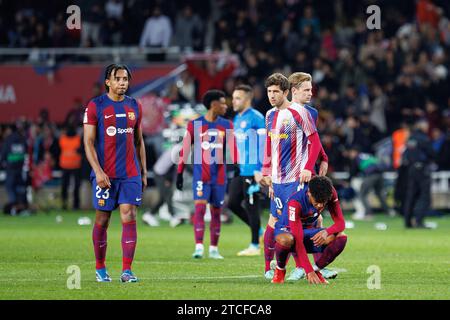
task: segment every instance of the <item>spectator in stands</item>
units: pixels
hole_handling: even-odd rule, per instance
[[[58,166],[59,154],[58,150],[59,150],[58,144],[51,127],[48,123],[34,126],[34,134],[30,135],[32,146],[31,162],[30,165],[32,181],[32,185],[35,190],[39,189],[48,181],[52,178],[52,169]]]
[[[366,111],[363,111],[360,116],[360,124],[361,132],[367,145],[366,149],[369,153],[373,153],[375,152],[374,147],[375,144],[381,140],[383,136],[377,127],[370,120],[370,113]]]
[[[298,24],[298,29],[301,34],[305,27],[311,27],[312,32],[316,35],[320,35],[320,21],[315,15],[314,17],[314,12],[313,7],[309,5],[304,8],[303,16],[299,19]]]
[[[123,0],[108,0],[105,4],[105,12],[107,17],[121,21],[123,17],[124,5]]]
[[[202,22],[197,14],[194,14],[190,5],[186,5],[183,9],[177,16],[175,23],[174,41],[174,45],[179,46],[181,50],[192,50],[197,51],[202,49],[203,45],[203,26]]]
[[[62,209],[67,211],[68,190],[70,182],[72,176],[74,181],[73,192],[73,209],[77,211],[80,207],[80,191],[81,173],[82,157],[81,153],[82,145],[81,136],[77,132],[75,126],[69,125],[59,138],[59,145],[60,151],[59,164],[62,171],[62,187],[61,191],[62,197]]]
[[[102,42],[107,46],[117,46],[121,45],[122,41],[122,35],[121,24],[119,20],[111,18],[109,18],[104,22],[102,26],[101,33]]]
[[[384,135],[386,134],[388,129],[387,127],[386,116],[385,112],[387,108],[388,98],[379,84],[374,84],[371,89],[371,94],[372,98],[370,102],[370,113],[369,117],[372,124],[375,125],[379,132]]]
[[[434,4],[432,0],[418,0],[416,5],[417,15],[417,21],[419,25],[426,24],[428,24],[436,28],[438,27],[439,17],[442,12],[442,11],[439,7]]]
[[[217,57],[213,56],[207,56],[206,58],[196,59],[203,61],[207,67],[203,68],[195,63],[193,58],[187,58],[186,61],[187,66],[190,73],[198,82],[197,101],[200,101],[203,96],[208,90],[213,89],[218,89],[222,90],[226,79],[231,76],[231,75],[238,66],[238,62],[233,58],[229,56],[227,63],[222,70],[218,71],[218,64]]]
[[[67,114],[64,123],[64,127],[69,128],[67,127],[71,127],[75,128],[80,127],[83,122],[83,118],[85,110],[86,107],[82,104],[82,100],[79,98],[75,98],[73,107]]]
[[[91,42],[95,46],[101,46],[102,44],[100,34],[101,28],[101,24],[104,19],[103,10],[102,6],[96,1],[92,0],[83,0],[81,7],[83,11],[81,34],[81,46],[85,47],[89,47]]]
[[[152,16],[148,18],[141,34],[140,43],[140,47],[149,47],[159,49],[164,49],[168,47],[172,36],[172,25],[170,19],[166,15],[162,14],[160,6],[154,6]],[[147,60],[152,61],[163,61],[165,57],[165,52],[160,52],[155,54],[147,54]]]
[[[26,187],[26,179],[24,176],[24,168],[25,158],[27,151],[27,143],[26,143],[24,123],[18,122],[11,126],[10,133],[6,136],[1,149],[0,162],[6,171],[6,180],[5,185],[8,196],[8,203],[3,210],[7,213],[14,215],[27,208]]]
[[[350,114],[346,120],[345,125],[343,126],[345,141],[345,145],[350,146],[359,146],[361,152],[365,152],[367,153],[371,152],[371,141],[369,136],[365,133],[364,129],[361,125],[361,122],[359,117]]]

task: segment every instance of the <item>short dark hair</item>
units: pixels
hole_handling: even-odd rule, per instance
[[[290,89],[289,81],[287,77],[280,73],[274,73],[266,79],[265,83],[265,87],[267,88],[273,85],[276,85],[280,87],[280,88],[283,92]]]
[[[309,182],[308,186],[309,192],[310,192],[312,197],[319,203],[324,203],[328,202],[331,198],[333,193],[333,186],[332,182],[328,177],[324,176],[314,176]]]
[[[221,99],[221,98],[225,98],[225,94],[223,91],[214,89],[212,90],[208,90],[204,95],[202,99],[202,101],[205,107],[209,110],[213,101],[217,101]]]
[[[252,93],[252,87],[249,85],[243,84],[239,84],[241,85],[236,86],[234,90],[240,90],[248,93]]]
[[[243,84],[239,84],[241,85],[236,86],[234,90],[235,91],[244,91],[251,100],[253,97],[253,90],[251,86],[249,85]]]
[[[130,81],[132,77],[130,69],[126,65],[122,64],[111,64],[107,66],[105,72],[105,76],[104,80],[105,80],[109,79],[112,74],[114,77],[117,71],[118,70],[123,70],[127,71],[128,77]],[[105,83],[104,85],[107,92],[109,92],[109,88]]]

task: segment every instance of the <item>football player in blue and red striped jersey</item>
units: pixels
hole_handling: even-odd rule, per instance
[[[96,275],[99,282],[112,281],[106,270],[105,262],[107,242],[107,231],[112,211],[119,207],[122,225],[122,249],[123,253],[121,282],[136,282],[137,278],[130,269],[134,256],[137,241],[136,222],[137,207],[141,204],[143,190],[147,183],[146,157],[141,128],[142,108],[137,100],[126,95],[131,77],[131,73],[127,65],[111,64],[105,70],[105,83],[106,93],[91,100],[86,109],[84,117],[84,140],[86,155],[92,168],[91,175],[91,181],[93,189],[93,205],[96,210],[96,217],[93,232],[93,241],[96,260]]]
[[[301,267],[305,269],[307,279],[311,283],[317,283],[314,279],[314,274],[319,277],[320,283],[327,283],[320,271],[332,262],[344,249],[347,241],[347,237],[343,232],[345,228],[345,222],[335,188],[334,188],[330,179],[324,176],[314,176],[308,184],[302,184],[299,191],[298,191],[288,198],[287,209],[283,211],[282,215],[275,224],[275,229],[277,261],[277,266],[272,282],[275,283],[284,283],[285,270],[287,258],[290,252],[295,252],[298,256],[300,261]],[[334,224],[326,229],[318,225],[318,217],[325,208],[328,209],[333,220]],[[307,253],[321,253],[321,256],[315,261],[317,268],[315,271],[307,258]]]
[[[194,221],[195,247],[194,258],[202,258],[204,249],[203,244],[204,231],[205,227],[204,218],[207,203],[209,203],[211,213],[209,258],[223,259],[218,250],[218,243],[220,234],[221,222],[220,218],[223,207],[227,181],[226,172],[226,150],[228,145],[232,162],[235,166],[235,175],[239,168],[237,164],[237,151],[232,122],[222,117],[226,113],[227,107],[224,91],[216,90],[208,90],[203,97],[203,103],[208,110],[206,114],[188,123],[179,160],[178,173],[176,186],[181,191],[183,186],[183,173],[185,164],[189,162],[191,147],[193,151],[193,195],[195,207]]]

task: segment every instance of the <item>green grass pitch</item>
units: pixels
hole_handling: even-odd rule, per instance
[[[187,224],[172,229],[166,223],[158,228],[151,228],[138,221],[138,242],[133,270],[140,279],[139,283],[122,284],[118,280],[121,269],[121,228],[117,211],[113,213],[111,225],[108,232],[107,266],[113,279],[111,283],[95,283],[95,267],[91,236],[92,226],[79,226],[76,221],[82,214],[93,218],[93,212],[83,213],[68,212],[63,214],[63,222],[56,223],[57,211],[49,214],[42,213],[29,217],[0,216],[0,299],[211,299],[215,300],[222,299],[292,299],[296,300],[311,299],[450,299],[450,216],[428,219],[439,223],[436,230],[404,230],[401,219],[378,216],[374,222],[355,222],[355,228],[345,230],[349,237],[346,249],[330,267],[338,269],[341,274],[327,286],[309,286],[305,280],[276,286],[263,278],[264,263],[262,255],[258,257],[237,257],[236,253],[247,246],[249,241],[249,229],[235,217],[232,225],[223,225],[219,248],[225,260],[217,261],[208,259],[196,260],[191,258],[194,247],[192,226]],[[81,269],[81,289],[69,289],[67,285],[70,275],[66,269],[73,264]],[[368,289],[368,280],[372,275],[367,269],[375,264],[381,270],[380,289]],[[375,230],[374,224],[381,221],[389,225],[386,231]],[[207,222],[205,248],[209,243],[209,231]],[[288,266],[288,274],[293,267],[292,258]],[[263,225],[267,220],[267,213],[263,217]],[[329,224],[331,219],[325,218],[325,225]]]

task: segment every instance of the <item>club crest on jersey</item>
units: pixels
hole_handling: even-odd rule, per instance
[[[128,118],[131,120],[135,120],[135,113],[133,112],[128,112]]]
[[[245,128],[247,126],[247,122],[246,121],[242,121],[240,124],[241,129],[242,128]]]
[[[283,126],[284,125],[288,125],[290,123],[290,119],[286,119],[282,121]]]
[[[98,201],[98,205],[101,206],[105,206],[105,200],[103,199],[99,199]]]

